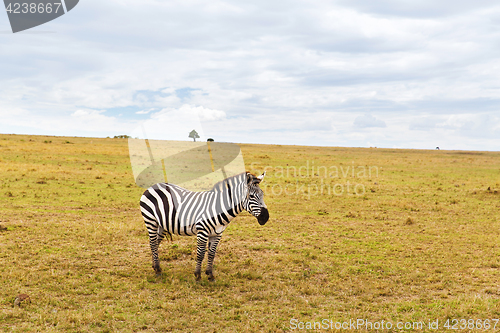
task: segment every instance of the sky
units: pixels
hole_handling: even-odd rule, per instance
[[[420,149],[500,150],[500,3],[496,0],[454,1],[406,0],[269,1],[131,0],[82,0],[73,10],[55,20],[23,32],[12,34],[6,11],[0,11],[0,133],[103,137],[134,133],[145,124],[174,117],[176,121],[202,122],[204,135],[224,142],[357,147],[411,148]],[[168,139],[168,124],[164,134]]]

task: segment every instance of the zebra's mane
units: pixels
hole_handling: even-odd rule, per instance
[[[220,192],[225,190],[226,189],[225,184],[229,181],[227,180],[232,179],[240,177],[243,175],[245,175],[244,180],[246,183],[246,174],[249,174],[255,178],[256,178],[256,176],[249,172],[244,172],[227,178],[223,180],[218,182],[213,186],[211,191],[216,192]]]

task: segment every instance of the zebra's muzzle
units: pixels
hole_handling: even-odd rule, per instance
[[[261,213],[257,218],[258,221],[260,225],[265,225],[269,218],[269,213],[267,209],[268,208],[261,208]]]

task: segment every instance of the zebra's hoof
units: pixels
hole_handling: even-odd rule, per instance
[[[197,271],[194,272],[196,273],[194,273],[196,281],[200,281],[201,279],[201,272]]]
[[[205,272],[208,277],[209,282],[210,281],[214,281],[215,279],[214,275],[213,275],[212,271],[207,271]]]
[[[153,268],[157,276],[160,274],[161,276],[162,270],[158,262],[157,264],[153,264],[152,268]]]

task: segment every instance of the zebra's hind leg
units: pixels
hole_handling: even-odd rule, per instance
[[[198,231],[197,236],[197,261],[195,270],[194,274],[197,281],[201,280],[201,267],[205,254],[207,243],[208,238],[206,233],[202,231]]]
[[[160,276],[162,271],[160,265],[159,257],[158,255],[158,251],[159,243],[163,237],[160,238],[159,232],[158,228],[160,227],[155,223],[154,225],[152,222],[148,221],[145,220],[148,233],[150,240],[150,245],[152,256],[152,267],[156,273],[157,276]]]
[[[219,242],[221,238],[221,236],[211,236],[213,237],[209,237],[208,252],[208,259],[207,268],[205,273],[207,274],[210,281],[214,281],[215,279],[213,275],[213,265],[217,247]]]

